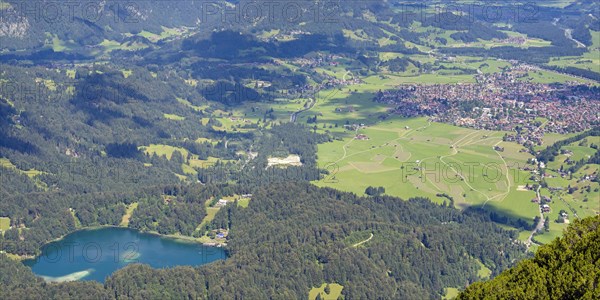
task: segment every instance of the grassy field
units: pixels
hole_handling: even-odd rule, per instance
[[[173,154],[173,152],[178,151],[182,154],[184,158],[187,157],[188,153],[189,152],[185,149],[180,147],[174,147],[169,145],[157,144],[152,144],[148,146],[143,146],[139,147],[140,150],[149,155],[151,155],[155,154],[160,157],[161,156],[166,156],[166,158],[170,160]]]
[[[335,283],[323,283],[320,287],[316,287],[311,289],[309,293],[308,298],[309,300],[313,300],[317,298],[318,295],[320,295],[321,299],[328,300],[337,300],[340,296],[343,289],[343,286]],[[328,294],[326,292],[325,294],[325,289],[328,285],[330,290]]]
[[[183,28],[172,28],[161,26],[162,30],[159,34],[155,33],[144,30],[137,34],[137,35],[145,38],[149,40],[154,43],[169,38],[177,36],[185,35],[187,32],[187,30]]]
[[[148,146],[140,146],[139,149],[148,155],[153,155],[155,154],[160,157],[163,156],[170,160],[171,160],[174,152],[178,151],[182,154],[184,161],[181,166],[182,168],[183,174],[175,174],[180,180],[185,181],[197,175],[196,169],[205,168],[212,166],[218,161],[227,162],[233,162],[230,160],[224,160],[214,157],[209,157],[204,160],[200,159],[197,155],[193,154],[188,158],[189,152],[184,148],[161,144],[152,144]],[[204,141],[204,139],[199,139],[199,141]]]
[[[71,214],[73,218],[75,223],[75,227],[77,228],[81,228],[81,222],[79,218],[77,217],[76,212],[74,209],[70,208],[70,214]]]
[[[213,199],[208,199],[205,203],[207,214],[202,221],[198,226],[196,230],[199,230],[207,224],[211,222],[214,218],[216,214],[220,209],[219,207],[211,207],[210,205]]]
[[[492,273],[492,271],[488,268],[479,260],[477,260],[478,265],[479,263],[480,268],[478,271],[478,276],[483,280],[489,279]]]
[[[191,104],[188,100],[181,98],[177,97],[176,100],[180,103],[194,110],[195,111],[202,111],[210,106],[207,105],[205,106],[196,106]]]
[[[133,51],[143,49],[148,47],[149,46],[142,43],[135,42],[133,43],[128,42],[124,43],[117,42],[117,41],[110,40],[104,39],[98,46],[102,47],[103,53],[108,53],[115,50]],[[99,54],[101,53],[97,53],[95,54]]]
[[[489,49],[496,47],[510,46],[522,48],[539,47],[547,47],[551,45],[551,42],[549,41],[537,38],[531,38],[524,34],[516,32],[510,31],[502,31],[510,37],[521,37],[525,39],[523,43],[513,43],[504,41],[490,40],[486,40],[478,39],[478,41],[470,43],[465,43],[461,41],[456,41],[449,37],[449,33],[447,32],[448,37],[442,36],[451,42],[446,45],[449,47],[476,47],[480,48]]]
[[[9,229],[10,227],[10,218],[6,217],[0,217],[0,231],[5,231]]]
[[[40,175],[44,172],[37,170],[33,169],[27,170],[21,170],[16,167],[11,161],[5,158],[0,158],[0,167],[8,168],[11,169],[16,170],[23,174],[27,175],[28,177],[32,178],[38,175]]]
[[[127,78],[133,74],[133,70],[122,69],[121,71],[125,79],[126,78]]]
[[[539,70],[535,71],[529,72],[527,77],[519,78],[519,80],[527,80],[536,83],[546,83],[563,82],[572,81],[584,83],[597,83],[596,81],[590,80],[575,77],[547,70]]]
[[[68,69],[70,70],[66,70],[66,76],[71,79],[75,79],[75,78],[77,71],[73,69]]]
[[[139,204],[138,202],[134,202],[127,206],[125,215],[123,216],[120,224],[118,225],[122,226],[127,227],[129,223],[131,217],[134,211],[138,206]]]
[[[389,120],[360,129],[356,133],[367,135],[368,140],[354,139],[354,132],[350,133],[348,137],[318,146],[318,156],[320,166],[329,170],[330,174],[325,178],[313,183],[319,186],[326,186],[363,195],[367,186],[384,186],[386,194],[406,198],[419,196],[431,198],[435,202],[442,202],[446,199],[435,195],[444,193],[453,197],[456,206],[462,208],[474,205],[488,207],[514,217],[530,220],[536,215],[537,205],[529,201],[536,195],[530,191],[524,191],[518,187],[531,182],[527,173],[521,170],[530,155],[519,151],[522,147],[514,143],[502,142],[503,132],[466,129],[439,123],[430,123],[424,118]],[[504,147],[504,152],[497,152],[492,148],[496,145]]]
[[[192,158],[190,158],[188,162],[189,166],[190,166],[194,168],[207,168],[214,165],[217,161],[226,162],[231,162],[231,160],[224,160],[214,157],[209,157],[205,160],[202,160],[196,157],[192,156]]]
[[[0,1],[0,10],[6,10],[12,8],[11,4],[3,1]]]
[[[185,117],[180,116],[175,114],[165,114],[167,113],[163,114],[163,117],[166,119],[177,121],[181,121],[185,120]]]
[[[40,83],[44,85],[49,91],[56,91],[56,84],[53,80],[49,79],[37,78],[35,80],[36,83],[40,84]]]
[[[443,300],[447,300],[456,298],[460,292],[458,288],[445,288],[445,294],[442,298]]]
[[[251,199],[249,198],[243,198],[238,200],[238,205],[242,207],[247,208],[249,204]]]
[[[71,50],[76,47],[77,47],[77,44],[72,41],[64,41],[60,39],[57,35],[46,32],[45,35],[46,35],[46,39],[45,43],[48,47],[52,48],[53,51],[58,52],[62,52]]]

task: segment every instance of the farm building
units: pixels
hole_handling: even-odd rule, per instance
[[[223,207],[227,205],[228,203],[228,201],[224,199],[219,199],[217,203],[216,202],[215,207]]]
[[[542,206],[542,211],[545,212],[550,212],[551,209],[549,205],[545,204],[543,205]]]

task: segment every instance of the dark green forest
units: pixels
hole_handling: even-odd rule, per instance
[[[529,259],[519,262],[516,266],[505,271],[495,278],[486,282],[479,282],[471,285],[456,299],[598,299],[600,295],[600,217],[596,216],[576,221],[567,228],[563,236],[540,248],[533,259]]]
[[[515,240],[515,234],[498,227],[488,217],[473,213],[465,213],[453,208],[435,204],[425,198],[404,200],[385,196],[363,197],[302,183],[287,182],[258,187],[253,190],[253,199],[249,207],[230,206],[220,211],[213,222],[213,226],[230,229],[229,259],[196,268],[181,267],[165,270],[155,270],[143,265],[131,265],[113,274],[104,284],[81,282],[62,284],[48,284],[32,278],[31,271],[2,255],[3,270],[16,269],[20,271],[3,275],[0,298],[10,299],[33,294],[37,298],[57,298],[67,293],[73,297],[77,295],[102,295],[106,298],[205,298],[210,299],[233,298],[274,298],[297,299],[305,298],[307,291],[323,282],[336,282],[344,286],[343,296],[353,298],[396,298],[411,295],[417,298],[439,298],[445,287],[466,285],[479,280],[477,259],[497,274],[523,256],[523,246]],[[352,235],[361,232],[373,232],[374,238],[362,246],[354,247],[348,242]],[[186,189],[171,189],[171,194],[186,194]]]

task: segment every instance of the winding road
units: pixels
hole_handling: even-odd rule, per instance
[[[307,111],[311,109],[316,104],[316,100],[309,98],[310,103],[308,107],[302,109],[292,113],[290,116],[290,122],[295,122],[297,118],[297,115],[305,111]]]

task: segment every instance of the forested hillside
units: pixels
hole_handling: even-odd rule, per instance
[[[213,222],[214,226],[229,228],[231,240],[228,250],[230,255],[228,259],[197,268],[181,267],[168,270],[154,270],[145,266],[133,265],[122,269],[106,280],[104,286],[94,283],[43,284],[33,279],[30,271],[2,256],[2,263],[20,270],[3,279],[0,298],[10,299],[23,295],[35,295],[40,298],[57,298],[68,291],[72,295],[85,295],[88,291],[105,295],[109,298],[201,298],[304,299],[310,289],[325,282],[344,285],[342,293],[346,298],[393,298],[438,299],[444,292],[444,287],[457,287],[477,281],[481,262],[495,274],[523,256],[523,245],[515,241],[514,233],[500,228],[484,216],[434,204],[425,199],[413,199],[406,201],[387,196],[363,197],[302,183],[287,182],[257,188],[248,207],[230,206],[220,211]],[[355,245],[357,237],[372,232],[373,238],[359,246]]]
[[[568,227],[563,236],[540,248],[533,259],[528,259],[521,262],[516,266],[503,272],[495,278],[487,282],[480,282],[473,284],[457,297],[460,299],[596,299],[600,298],[600,215],[576,221]]]
[[[600,213],[592,203],[599,190],[598,129],[581,131],[597,125],[600,34],[600,4],[593,1],[515,3],[457,3],[451,0],[415,2],[346,0],[273,2],[269,0],[165,1],[75,0],[66,2],[41,0],[0,0],[0,299],[173,299],[305,299],[316,290],[339,289],[341,299],[438,299],[467,288],[462,297],[471,298],[497,292],[500,298],[529,296],[509,276],[527,274],[536,296],[597,297],[598,243],[584,242],[596,233],[585,233],[599,218],[577,222],[566,238],[540,250],[537,256],[487,284],[475,282],[492,278],[535,252],[536,247],[557,237],[569,221]],[[104,282],[87,281],[87,275],[49,277],[21,262],[44,253],[44,245],[77,231],[101,227],[124,227],[163,238],[181,238],[200,247],[222,247],[227,258],[201,266],[194,263],[169,269],[154,265],[142,265],[126,258]],[[451,163],[478,163],[473,178],[465,178]],[[499,163],[498,178],[488,177],[487,166]],[[591,284],[575,270],[596,276]],[[578,279],[572,284],[560,282],[562,277]],[[57,278],[78,282],[50,283]]]

